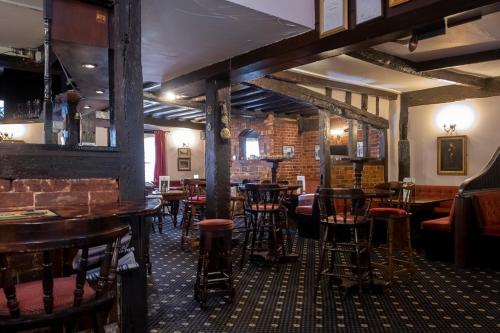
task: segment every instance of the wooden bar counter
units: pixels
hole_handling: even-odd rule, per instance
[[[123,228],[124,223],[129,224],[132,232],[132,238],[130,246],[134,248],[134,256],[140,268],[121,274],[121,288],[120,292],[121,308],[121,332],[145,332],[147,327],[147,270],[146,266],[149,243],[150,222],[144,217],[158,214],[161,206],[160,200],[149,200],[142,202],[124,202],[112,204],[90,206],[86,205],[73,205],[65,207],[44,207],[57,215],[43,217],[37,216],[19,219],[4,220],[0,221],[0,253],[6,254],[10,253],[29,252],[31,248],[35,247],[39,250],[44,250],[40,245],[54,248],[65,243],[64,247],[78,247],[88,237],[104,237]]]

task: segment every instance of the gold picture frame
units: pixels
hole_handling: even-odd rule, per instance
[[[191,159],[189,158],[178,158],[178,171],[191,171]]]
[[[391,8],[410,1],[412,0],[389,0],[389,7]]]
[[[191,149],[189,148],[178,148],[178,158],[191,158]]]
[[[335,34],[348,29],[348,0],[319,0],[319,11],[318,15],[319,19],[319,30],[320,38]],[[339,19],[340,17],[341,23],[336,25],[332,27],[325,28],[325,13],[331,15],[333,14],[337,16],[333,18]],[[331,13],[337,5],[342,5],[341,13]]]
[[[442,175],[467,175],[467,136],[463,135],[464,136],[446,136],[437,138],[437,174]]]

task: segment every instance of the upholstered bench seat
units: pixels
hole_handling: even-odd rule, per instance
[[[449,216],[445,216],[447,217],[438,218],[438,219],[429,220],[422,222],[421,227],[422,230],[427,231],[447,232],[451,232],[452,226]]]
[[[474,195],[474,204],[477,218],[482,234],[489,236],[500,236],[500,191],[495,191],[489,192],[478,193]]]
[[[18,284],[16,287],[16,296],[18,301],[21,316],[33,316],[45,313],[43,299],[43,293],[42,280]],[[57,312],[72,307],[74,302],[74,294],[76,282],[75,277],[65,277],[61,278],[55,278],[53,281],[54,285],[53,290],[54,304],[54,308],[53,312]],[[0,291],[0,317],[6,317],[10,318],[10,314],[3,288]],[[95,291],[85,282],[82,303],[84,303],[95,298]]]
[[[295,210],[295,213],[298,215],[312,215],[313,211],[313,209],[312,205],[305,205],[303,206],[297,206]]]

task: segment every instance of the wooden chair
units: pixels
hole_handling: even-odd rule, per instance
[[[414,197],[415,189],[415,183],[399,183],[394,187],[398,194],[396,202],[392,200],[388,202],[388,206],[374,208],[370,209],[371,222],[370,229],[370,245],[372,242],[374,226],[375,221],[384,221],[387,225],[387,234],[386,255],[384,263],[378,263],[374,262],[372,266],[381,268],[385,271],[386,279],[390,284],[394,279],[394,275],[405,272],[412,274],[415,270],[415,266],[413,258],[413,252],[411,244],[411,225],[410,220],[411,214],[409,211],[411,201]],[[406,257],[402,259],[396,258],[394,250],[398,248]],[[398,242],[395,233],[396,230],[400,230],[402,241]],[[396,263],[404,266],[400,270],[396,269]]]
[[[105,229],[100,233],[82,234],[76,238],[70,239],[62,237],[57,243],[40,241],[33,241],[28,244],[23,244],[14,251],[1,251],[0,256],[0,332],[14,332],[45,327],[50,327],[52,331],[62,331],[63,326],[67,332],[74,332],[82,318],[90,315],[93,319],[93,327],[95,332],[104,332],[104,326],[111,308],[116,300],[116,270],[120,238],[128,232],[128,226],[116,217],[115,227],[111,229]],[[6,257],[27,252],[43,252],[43,280],[15,284],[12,273]],[[81,248],[81,259],[75,276],[63,277],[53,277],[53,255],[56,250],[75,247]],[[89,283],[86,278],[89,247],[107,245],[100,269],[100,275],[96,283]]]
[[[357,284],[360,292],[364,282],[368,279],[369,283],[373,286],[373,279],[368,237],[369,221],[368,214],[371,204],[371,200],[365,198],[361,189],[332,188],[322,188],[317,195],[321,229],[319,266],[317,274],[316,291],[319,287],[322,276],[328,276],[330,287],[335,280],[340,281],[345,278],[352,280]],[[330,257],[329,267],[324,269],[325,260]]]
[[[185,242],[193,239],[193,235],[192,235],[195,218],[198,214],[200,220],[203,218],[206,206],[206,179],[184,179],[181,181],[183,188],[185,198],[184,203],[184,207],[182,219],[182,225],[181,246],[185,245]]]

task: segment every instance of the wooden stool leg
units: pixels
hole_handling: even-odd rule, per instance
[[[323,231],[323,239],[320,238],[320,242],[319,247],[320,247],[319,252],[320,257],[316,279],[316,283],[315,294],[316,296],[321,280],[322,273],[323,271],[323,267],[325,252],[326,243],[328,238],[328,227],[322,224],[320,227]]]
[[[413,258],[413,252],[411,242],[411,225],[410,220],[408,217],[405,221],[406,233],[407,240],[408,262],[407,269],[410,274],[413,274],[415,270],[415,266]]]
[[[250,231],[249,228],[249,224],[248,226],[246,215],[244,220],[245,228],[245,237],[243,245],[242,254],[240,264],[240,269],[242,268],[244,263],[246,252],[248,245],[248,240]]]
[[[387,277],[390,282],[392,282],[394,277],[394,273],[393,252],[393,247],[394,227],[394,223],[392,220],[388,220],[387,223],[387,267]]]

